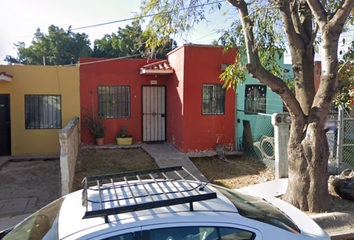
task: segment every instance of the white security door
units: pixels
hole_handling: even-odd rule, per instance
[[[166,90],[165,86],[143,86],[142,101],[143,108],[142,112],[143,122],[143,141],[166,141],[166,120],[165,115],[166,107],[165,100],[166,94]]]

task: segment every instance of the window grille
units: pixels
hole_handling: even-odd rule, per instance
[[[266,113],[266,86],[257,84],[259,85],[246,85],[245,94],[245,113],[247,114]]]
[[[25,95],[25,129],[61,129],[61,95]]]
[[[225,89],[222,84],[203,84],[202,103],[202,114],[205,115],[218,115],[225,114]]]
[[[130,118],[130,86],[98,86],[98,113],[100,118]]]

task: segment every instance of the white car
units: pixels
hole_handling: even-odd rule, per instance
[[[281,210],[261,199],[217,186],[195,180],[186,180],[187,176],[191,176],[184,168],[180,167],[167,168],[129,173],[99,176],[85,178],[85,188],[67,195],[57,200],[38,211],[13,228],[0,233],[0,239],[6,240],[17,239],[93,239],[116,240],[246,240],[259,240],[266,239],[270,240],[315,239],[320,240],[329,238],[327,234],[313,221],[303,213],[288,204],[282,203]],[[150,179],[142,179],[142,175],[147,175]],[[93,181],[96,186],[90,186]]]

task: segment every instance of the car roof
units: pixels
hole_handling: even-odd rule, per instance
[[[107,218],[101,216],[84,219],[86,207],[81,205],[81,196],[84,190],[80,190],[71,194],[67,195],[61,209],[59,217],[59,237],[68,236],[77,232],[96,227],[96,231],[99,229],[104,229],[112,223],[119,225],[121,229],[128,227],[132,227],[152,224],[165,223],[171,221],[175,222],[194,221],[208,221],[208,219],[217,222],[218,220],[223,221],[221,216],[224,215],[237,214],[237,208],[232,204],[230,200],[216,190],[217,198],[193,203],[193,211],[191,211],[189,203],[180,204],[155,208],[109,215]],[[160,180],[159,183],[163,184],[167,187],[170,183],[165,180]],[[193,185],[197,185],[197,182],[189,182]],[[126,183],[114,183],[118,186]],[[146,183],[151,183],[151,181],[145,180]],[[100,203],[94,203],[94,207]],[[154,188],[154,183],[150,185]]]
[[[132,227],[147,224],[156,223],[163,219],[162,223],[168,221],[168,217],[176,221],[177,214],[180,221],[186,221],[182,218],[187,217],[191,221],[193,217],[196,221],[205,220],[205,216],[206,212],[213,213],[214,217],[217,212],[232,213],[237,213],[237,208],[223,195],[207,184],[199,182],[197,179],[193,181],[186,180],[180,172],[185,170],[180,167],[174,167],[148,171],[154,171],[147,173],[151,178],[147,180],[142,180],[139,176],[137,180],[129,180],[126,174],[120,174],[91,177],[85,179],[85,188],[66,196],[59,215],[59,237],[68,236],[75,233],[92,227],[105,228],[105,224],[113,223],[121,225],[122,229],[126,225]],[[165,174],[171,171],[178,174],[181,178],[177,179],[172,179]],[[158,179],[153,174],[161,174],[165,179]],[[90,186],[90,182],[97,182],[97,186]],[[116,178],[123,178],[123,181],[115,182]],[[141,175],[142,171],[131,175]],[[103,184],[108,179],[110,183]]]
[[[260,231],[265,238],[270,237],[277,234],[285,239],[301,239],[301,236],[320,236],[327,240],[326,234],[308,217],[300,214],[299,210],[293,209],[290,217],[295,216],[298,223],[305,222],[301,228],[303,231],[295,234],[280,228],[269,225],[264,222],[245,216],[245,211],[254,215],[258,215],[257,204],[252,208],[252,204],[260,200],[248,198],[243,198],[242,193],[233,192],[231,196],[221,188],[200,182],[187,171],[181,167],[150,170],[131,173],[96,176],[85,179],[85,188],[65,196],[58,218],[58,231],[59,239],[88,239],[95,236],[109,233],[120,234],[125,230],[130,231],[137,229],[141,230],[149,226],[161,227],[170,224],[177,227],[188,224],[202,226],[239,226],[253,228],[255,232]],[[146,174],[151,178],[143,180],[141,175]],[[191,176],[195,180],[186,180],[187,176]],[[128,180],[134,176],[136,180]],[[167,173],[172,173],[178,177],[173,176]],[[265,208],[266,215],[269,209]],[[284,206],[284,210],[290,207]],[[93,181],[96,185],[92,186]]]

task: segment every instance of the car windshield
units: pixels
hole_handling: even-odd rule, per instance
[[[18,225],[1,240],[8,240],[19,239],[23,240],[32,239],[42,239],[47,240],[54,239],[58,239],[58,231],[57,227],[58,223],[58,215],[62,204],[65,198],[63,197],[51,203],[33,214],[26,219]]]
[[[280,228],[294,233],[298,234],[301,232],[297,226],[290,218],[277,208],[270,204],[264,200],[238,192],[237,193],[224,188],[217,186],[213,186],[216,188],[223,194],[235,205],[238,210],[239,214],[245,217],[266,223]]]

